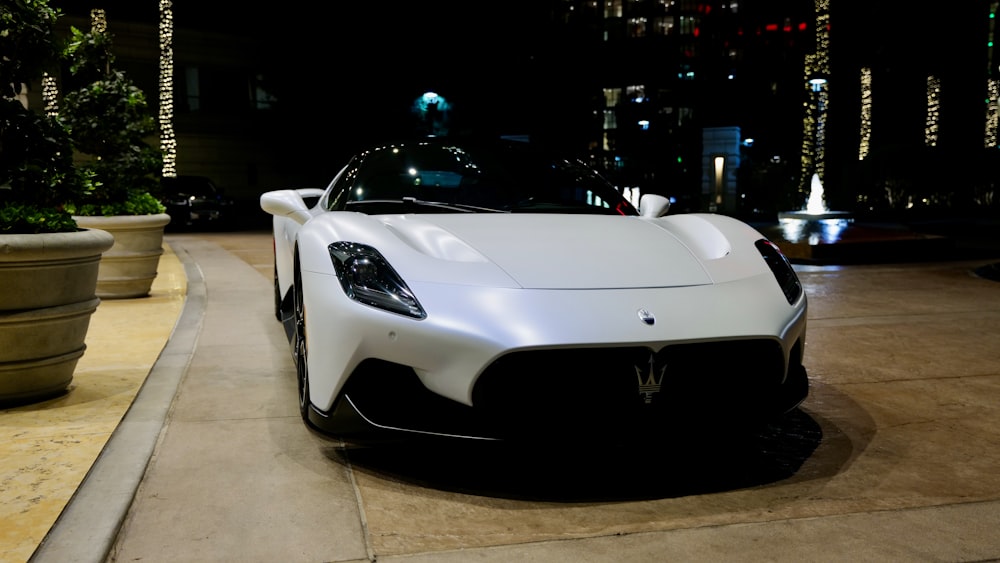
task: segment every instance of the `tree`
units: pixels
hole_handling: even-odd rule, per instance
[[[162,213],[165,209],[154,195],[159,189],[158,173],[162,166],[161,152],[144,140],[157,131],[153,114],[144,94],[124,73],[114,68],[115,60],[111,50],[112,36],[96,24],[91,32],[85,33],[71,26],[71,36],[62,53],[69,64],[69,83],[71,87],[62,100],[60,113],[69,130],[74,147],[83,161],[80,166],[93,175],[94,188],[73,207],[76,215],[137,215]]]

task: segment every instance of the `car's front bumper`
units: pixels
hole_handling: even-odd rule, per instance
[[[640,442],[672,435],[748,431],[795,409],[808,397],[809,385],[805,368],[798,363],[790,367],[788,377],[779,382],[727,387],[725,381],[703,384],[677,373],[658,381],[663,387],[652,393],[642,391],[636,375],[624,373],[602,377],[594,370],[582,381],[558,370],[548,374],[519,394],[513,387],[495,393],[488,404],[471,407],[446,399],[426,389],[409,367],[372,360],[361,366],[332,411],[324,413],[312,407],[308,416],[310,424],[324,433],[357,442],[421,438],[450,438],[558,442],[593,440],[620,442]],[[520,382],[539,375],[544,366],[521,373]],[[726,345],[714,349],[724,351]],[[744,370],[754,370],[750,364]]]
[[[343,435],[351,426],[342,415],[352,415],[361,422],[359,430],[375,428],[481,437],[496,437],[564,426],[565,434],[606,427],[613,418],[622,427],[696,417],[712,419],[727,411],[734,418],[784,413],[804,400],[809,387],[801,367],[806,329],[805,298],[790,306],[769,274],[725,284],[664,289],[553,291],[410,284],[429,314],[420,321],[349,302],[327,276],[304,272],[306,285],[326,283],[331,291],[306,293],[310,324],[310,381],[314,426]],[[639,310],[654,315],[654,323],[643,322]]]

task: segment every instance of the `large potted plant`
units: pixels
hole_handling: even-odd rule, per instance
[[[69,71],[65,81],[65,92],[60,105],[60,116],[68,128],[76,153],[77,165],[92,175],[94,186],[70,207],[79,225],[108,231],[113,234],[116,243],[102,258],[96,295],[105,298],[129,298],[147,296],[156,275],[162,248],[164,229],[171,219],[156,196],[159,186],[158,173],[162,165],[161,152],[145,140],[157,131],[152,112],[144,94],[123,72],[115,69],[111,47],[112,37],[101,24],[103,13],[95,9],[93,29],[85,33],[72,26],[63,53]]]
[[[57,59],[52,29],[60,13],[47,5],[48,0],[11,0],[0,4],[0,120],[0,304],[0,405],[4,406],[45,399],[65,391],[71,383],[78,359],[83,356],[90,319],[100,302],[95,290],[101,256],[115,242],[110,234],[100,230],[80,229],[65,205],[86,191],[89,179],[73,166],[71,145],[66,131],[58,120],[29,109],[28,87],[40,81],[47,67]]]

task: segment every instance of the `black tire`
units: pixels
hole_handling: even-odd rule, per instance
[[[293,341],[298,389],[298,398],[300,415],[304,421],[308,422],[309,398],[308,350],[306,328],[306,314],[302,292],[301,276],[296,262],[294,284],[292,289],[294,297],[294,328]]]
[[[275,266],[274,273],[273,288],[274,310],[275,317],[279,322],[283,320],[281,307],[282,303],[282,298],[281,296],[277,270],[277,266]]]

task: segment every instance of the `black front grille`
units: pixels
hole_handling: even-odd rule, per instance
[[[777,341],[758,339],[670,345],[656,353],[645,347],[564,349],[513,352],[498,359],[481,375],[473,391],[473,408],[428,392],[410,367],[370,359],[358,367],[344,389],[354,407],[368,422],[385,427],[431,434],[521,439],[632,439],[669,431],[711,430],[783,412],[789,406],[788,390],[783,389],[784,355]],[[801,395],[804,389],[790,390]]]
[[[558,433],[661,425],[694,417],[746,417],[766,408],[770,397],[778,391],[784,374],[784,356],[778,342],[770,340],[737,340],[671,345],[655,353],[644,347],[540,350],[508,354],[494,362],[479,379],[472,396],[475,410],[499,426],[533,432],[548,429]]]

